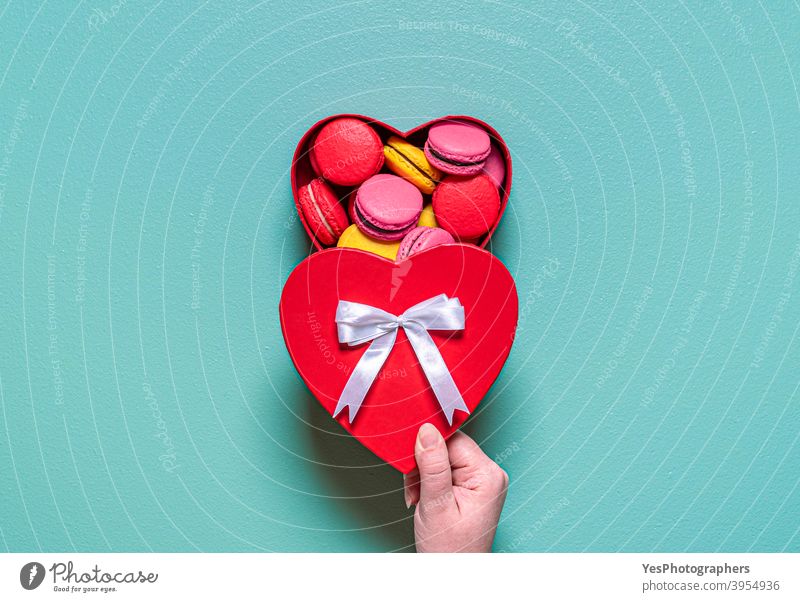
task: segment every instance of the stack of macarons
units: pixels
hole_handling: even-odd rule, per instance
[[[310,165],[316,177],[299,188],[298,203],[308,227],[321,245],[358,248],[398,261],[433,246],[457,242],[476,243],[494,227],[501,211],[501,193],[506,171],[505,161],[502,153],[484,129],[472,123],[456,120],[438,122],[429,127],[424,147],[419,147],[395,135],[388,135],[383,140],[374,127],[356,117],[339,117],[326,122],[311,141],[308,151]]]

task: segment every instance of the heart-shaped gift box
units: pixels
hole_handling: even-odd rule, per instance
[[[346,301],[367,305],[397,316],[419,303],[442,294],[461,303],[464,311],[464,329],[427,331],[470,413],[474,411],[498,375],[510,351],[517,323],[518,303],[514,280],[500,261],[484,249],[496,229],[508,202],[511,183],[511,155],[499,134],[487,124],[469,116],[450,116],[428,122],[406,133],[361,115],[334,115],[315,124],[298,143],[291,170],[292,189],[298,214],[317,250],[296,267],[285,284],[280,301],[281,326],[287,349],[297,370],[312,393],[329,413],[334,413],[345,386],[370,345],[349,346],[339,342],[336,319],[339,302]],[[330,120],[340,117],[353,117],[369,123],[384,142],[394,134],[421,148],[431,125],[444,120],[468,121],[485,129],[505,158],[506,174],[500,193],[501,204],[498,218],[488,233],[474,244],[458,243],[439,246],[396,262],[362,250],[345,248],[325,248],[315,239],[298,202],[300,188],[316,177],[308,153],[318,131]],[[336,420],[372,452],[405,474],[415,467],[414,444],[418,429],[425,421],[435,425],[446,438],[458,429],[469,414],[456,410],[449,424],[404,328],[397,328],[397,337],[386,360],[368,390],[352,423],[346,410],[337,414]],[[342,199],[349,191],[336,189]]]

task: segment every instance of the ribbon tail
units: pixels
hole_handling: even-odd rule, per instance
[[[458,398],[450,398],[448,403],[442,403],[441,398],[439,398],[441,408],[447,419],[449,425],[452,426],[453,422],[453,418],[455,410],[461,410],[468,414],[470,413],[469,410],[460,394],[453,383]],[[452,383],[452,378],[450,380]]]
[[[469,414],[469,410],[462,397],[435,343],[425,328],[416,324],[405,324],[404,329],[441,408],[451,427],[453,422],[453,417],[455,410],[461,410]]]
[[[333,417],[337,416],[346,406],[349,410],[348,414],[350,423],[354,420],[362,404],[364,399],[389,355],[396,338],[396,329],[387,332],[374,339],[355,367],[340,395],[337,405],[333,413]]]

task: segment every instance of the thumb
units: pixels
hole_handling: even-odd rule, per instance
[[[420,487],[420,497],[419,508],[422,513],[446,508],[454,503],[451,469],[447,447],[441,433],[432,425],[426,422],[419,430],[415,446],[415,456],[419,471]]]

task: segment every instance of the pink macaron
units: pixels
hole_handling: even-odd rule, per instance
[[[502,187],[506,173],[506,167],[504,159],[501,152],[497,146],[493,145],[491,151],[487,158],[483,168],[483,172],[490,177],[490,178],[498,188]]]
[[[405,235],[400,245],[397,256],[398,261],[409,257],[415,254],[440,245],[454,243],[455,241],[452,235],[443,229],[434,227],[419,226],[414,228]]]
[[[299,189],[298,201],[307,225],[321,244],[328,246],[334,245],[343,232],[350,224],[347,215],[336,194],[330,186],[321,178],[317,178]]]
[[[377,174],[365,181],[357,190],[352,212],[355,223],[362,232],[378,240],[398,240],[403,238],[407,232],[416,226],[423,204],[422,195],[418,188],[403,178],[388,174]]]
[[[478,126],[458,121],[439,122],[430,127],[424,149],[425,155],[433,166],[449,174],[462,175],[472,175],[478,173],[483,169],[485,162],[491,151],[491,141],[487,132]]]

